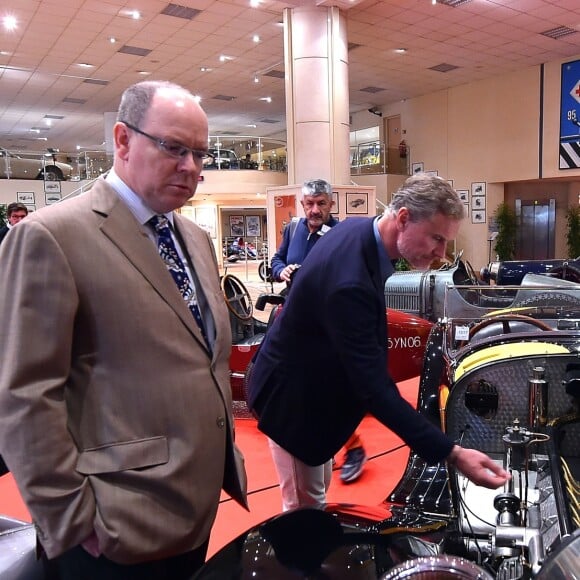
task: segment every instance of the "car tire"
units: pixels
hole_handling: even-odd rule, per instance
[[[56,166],[46,166],[43,171],[39,174],[38,179],[44,179],[48,181],[60,181],[64,180],[64,176],[60,168]]]

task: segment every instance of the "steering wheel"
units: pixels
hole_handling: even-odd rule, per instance
[[[469,335],[470,340],[481,330],[493,324],[498,323],[502,324],[503,333],[507,334],[512,332],[510,322],[522,322],[530,325],[544,331],[551,331],[555,330],[546,323],[534,318],[525,315],[517,314],[503,314],[483,319],[470,328]],[[464,346],[465,342],[463,340],[460,346]]]
[[[476,286],[480,285],[478,278],[472,266],[469,261],[464,261],[465,268],[470,282],[472,285]]]
[[[250,294],[247,289],[238,278],[230,274],[225,274],[221,280],[221,287],[228,309],[235,317],[244,322],[251,319],[253,312],[253,306]]]

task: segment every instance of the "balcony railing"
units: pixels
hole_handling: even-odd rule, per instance
[[[287,172],[287,159],[286,142],[279,140],[248,136],[211,136],[209,140],[209,150],[210,156],[204,163],[204,170],[251,170]],[[44,166],[58,162],[68,165],[64,178],[74,181],[93,180],[110,169],[113,163],[113,156],[103,151],[83,151],[72,154],[61,152],[54,153],[48,158],[46,152],[9,152],[0,149],[4,152],[0,164],[0,169],[5,166],[5,171],[0,177],[36,178]],[[398,147],[385,147],[384,143],[377,141],[363,143],[350,147],[350,167],[351,175],[377,174],[393,174],[408,175],[410,154],[408,148],[404,155]],[[37,160],[38,166],[23,176],[16,174],[16,163],[23,164],[25,158]]]

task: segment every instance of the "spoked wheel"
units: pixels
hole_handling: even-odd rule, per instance
[[[229,311],[237,318],[242,321],[247,321],[251,319],[253,314],[253,304],[248,290],[238,278],[230,274],[225,274],[221,281],[221,288]]]

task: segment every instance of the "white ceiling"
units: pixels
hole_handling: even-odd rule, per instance
[[[71,152],[78,145],[88,149],[103,149],[104,136],[103,113],[116,111],[123,88],[144,78],[172,80],[199,94],[210,121],[210,133],[285,137],[284,79],[263,74],[284,72],[283,30],[281,25],[283,9],[301,5],[338,5],[345,11],[348,27],[350,106],[351,113],[550,61],[580,55],[580,0],[470,0],[453,7],[425,0],[385,0],[263,1],[258,9],[249,7],[249,0],[176,0],[175,4],[200,11],[192,20],[161,13],[170,6],[168,0],[0,0],[0,18],[12,13],[19,23],[13,33],[0,28],[0,145],[13,149],[41,150],[49,146]],[[542,32],[565,26],[572,32],[558,39],[546,37]],[[150,50],[146,56],[118,52],[124,46]],[[443,64],[458,67],[445,73],[430,69]],[[127,12],[139,9],[143,18],[134,21]],[[44,115],[62,116],[47,127]],[[406,54],[396,54],[394,48],[407,48]],[[220,63],[222,53],[234,58]],[[251,38],[257,33],[261,39],[256,45]],[[80,63],[93,64],[93,68],[81,68]],[[258,99],[271,96],[271,104]],[[209,72],[201,72],[200,67],[212,68]],[[108,40],[112,35],[118,40],[113,44]],[[215,99],[221,95],[233,100]],[[260,83],[253,82],[257,73]]]

